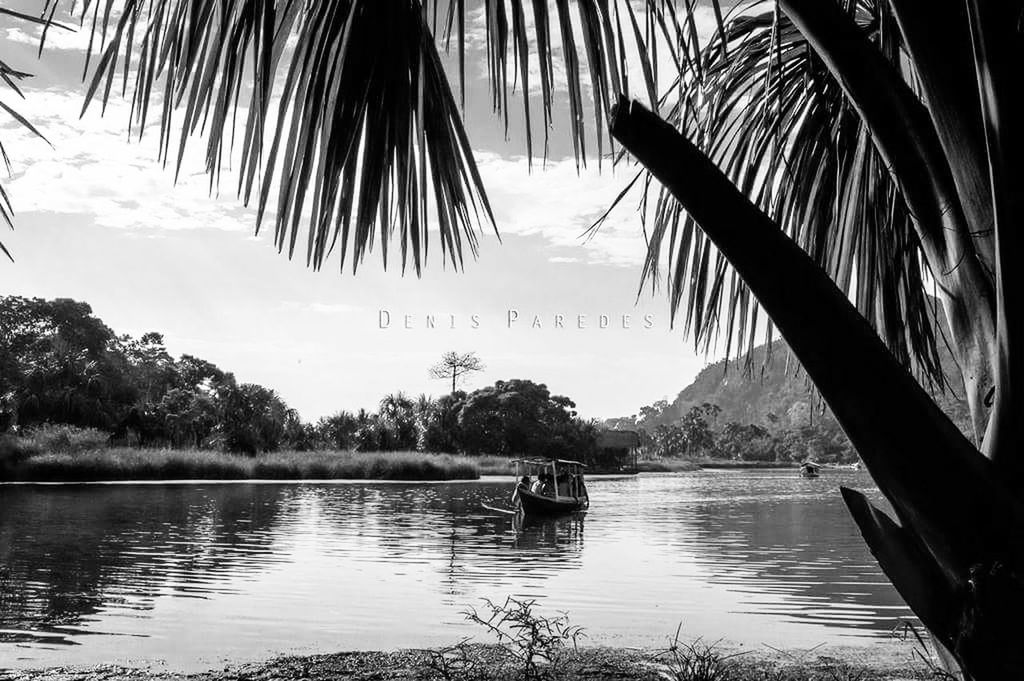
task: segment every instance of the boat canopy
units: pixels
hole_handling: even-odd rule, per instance
[[[512,463],[529,465],[548,466],[553,463],[584,467],[587,465],[577,461],[569,460],[545,458],[524,458],[520,459],[513,459]]]

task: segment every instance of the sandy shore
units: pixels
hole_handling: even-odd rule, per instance
[[[267,681],[280,679],[378,681],[405,679],[468,681],[503,681],[523,678],[522,671],[501,647],[473,644],[450,649],[443,662],[439,650],[406,650],[391,652],[354,652],[279,658],[260,663],[227,667],[191,675],[175,674],[153,669],[112,666],[0,671],[2,681],[209,681]],[[822,647],[805,651],[747,650],[716,647],[714,653],[726,673],[720,681],[907,681],[937,678],[917,655],[913,644],[902,642],[882,642],[868,647]],[[563,653],[554,666],[547,669],[555,680],[614,679],[621,681],[653,681],[673,679],[707,678],[674,674],[672,657],[653,650],[590,647]]]

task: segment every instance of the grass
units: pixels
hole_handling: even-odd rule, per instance
[[[128,448],[106,448],[74,452],[50,452],[0,461],[0,481],[65,482],[197,479],[282,479],[466,480],[479,478],[479,471],[475,461],[467,457],[406,452],[275,452],[252,457],[205,450],[155,450]]]
[[[792,462],[764,461],[740,461],[724,459],[703,458],[696,461],[701,468],[710,469],[788,469],[798,467],[798,463]]]
[[[638,472],[644,473],[689,472],[699,470],[700,466],[692,460],[686,459],[661,459],[657,460],[640,460],[637,464]]]
[[[174,675],[158,670],[128,668],[114,665],[74,668],[19,670],[14,678],[23,681],[232,681],[239,679],[303,679],[307,681],[414,679],[445,681],[523,681],[521,669],[508,664],[507,652],[500,646],[465,643],[440,650],[411,650],[337,653],[302,656],[280,657],[269,661],[238,665],[189,676]],[[738,681],[932,681],[938,679],[919,664],[893,668],[872,664],[846,663],[840,660],[815,659],[782,665],[757,659],[739,658],[720,676],[700,676],[705,670],[715,674],[720,668],[711,660],[711,666],[694,670],[689,676],[684,666],[673,668],[660,660],[652,661],[648,652],[640,650],[591,647],[565,651],[559,665],[548,677],[551,681],[592,681],[596,679],[615,679],[619,681]]]
[[[660,459],[658,460],[644,460],[638,461],[637,472],[646,473],[689,472],[700,470],[701,466],[692,459]],[[472,458],[477,465],[481,475],[513,475],[514,467],[511,463],[511,459],[506,457],[490,455],[483,455]]]
[[[504,456],[490,455],[480,455],[472,458],[475,463],[481,475],[513,475],[515,466],[511,463],[512,459]]]

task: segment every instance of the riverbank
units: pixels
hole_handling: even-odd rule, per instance
[[[610,648],[582,648],[578,651],[566,650],[546,670],[553,681],[578,681],[584,679],[617,679],[621,681],[691,681],[702,679],[725,681],[912,681],[937,678],[927,665],[916,658],[912,645],[886,642],[866,648],[818,648],[811,651],[780,651],[726,652],[696,644],[693,651],[684,647],[677,658],[669,651]],[[273,679],[304,679],[310,681],[332,681],[338,679],[356,681],[411,679],[449,681],[511,681],[523,678],[522,670],[503,648],[493,645],[468,644],[443,650],[406,650],[391,652],[352,652],[283,658],[191,675],[174,674],[156,670],[116,666],[0,671],[1,681],[239,681],[269,681]]]
[[[468,457],[410,452],[350,452],[328,451],[302,452],[277,452],[248,456],[205,450],[187,450],[120,448],[104,448],[75,452],[33,454],[22,457],[10,457],[0,462],[0,482],[79,482],[100,481],[213,479],[219,480],[272,479],[277,480],[358,479],[418,481],[449,480],[476,480],[481,474],[475,461]]]
[[[799,464],[794,462],[740,461],[721,459],[698,459],[697,462],[700,468],[711,470],[745,470],[749,469],[754,470],[793,469],[798,468]]]
[[[701,466],[693,460],[675,459],[662,459],[658,460],[643,460],[637,462],[637,472],[642,473],[693,472],[700,470]]]

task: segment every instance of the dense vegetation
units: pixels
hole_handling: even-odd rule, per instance
[[[721,361],[709,365],[671,401],[661,400],[640,409],[638,414],[606,421],[607,427],[638,430],[645,455],[653,459],[681,455],[749,461],[802,461],[809,458],[825,462],[850,462],[856,460],[856,452],[833,415],[811,386],[784,341],[776,341],[770,351],[766,345],[759,346],[747,357],[728,363]],[[971,428],[970,414],[960,386],[933,386],[933,398],[965,433]],[[939,356],[947,376],[958,376],[957,369],[949,352],[943,348]]]
[[[200,450],[253,455],[275,451],[412,452],[505,456],[534,455],[593,460],[600,430],[595,422],[580,419],[570,398],[551,394],[545,385],[521,379],[504,380],[471,392],[458,390],[438,398],[393,393],[382,398],[377,413],[341,411],[308,424],[271,389],[237,381],[232,374],[194,355],[170,356],[160,333],[147,333],[138,338],[113,333],[84,303],[66,299],[50,300],[0,297],[0,433],[20,433],[20,453],[55,455],[32,470],[51,473],[73,453],[83,475],[127,476],[119,467],[137,459],[122,450],[121,465],[112,463],[118,457],[97,453],[87,461],[79,452],[129,446],[187,450],[187,455],[148,462],[158,478],[196,469],[202,459],[209,475],[219,476],[223,460],[199,456]],[[749,365],[761,368],[754,377],[718,362],[709,366],[671,402],[663,400],[642,408],[638,415],[606,421],[608,427],[638,431],[644,458],[719,458],[747,461],[853,461],[854,451],[829,411],[821,406],[801,375],[785,361],[786,347],[777,343],[773,361],[765,362],[766,347],[756,348]],[[228,477],[251,477],[255,464],[236,461],[226,467]],[[945,397],[950,412],[967,424],[964,405],[948,392]]]
[[[400,392],[382,398],[378,411],[341,412],[308,424],[271,389],[243,382],[208,361],[186,354],[175,360],[166,349],[161,333],[150,332],[139,338],[115,334],[83,303],[67,299],[47,300],[8,296],[0,298],[0,434],[21,434],[18,450],[32,452],[32,437],[42,451],[99,449],[109,445],[221,451],[251,455],[282,450],[308,451],[413,452],[551,456],[589,458],[596,448],[596,424],[580,419],[570,398],[551,394],[546,386],[526,380],[501,381],[469,393],[460,390],[436,399],[423,395],[413,399]]]

